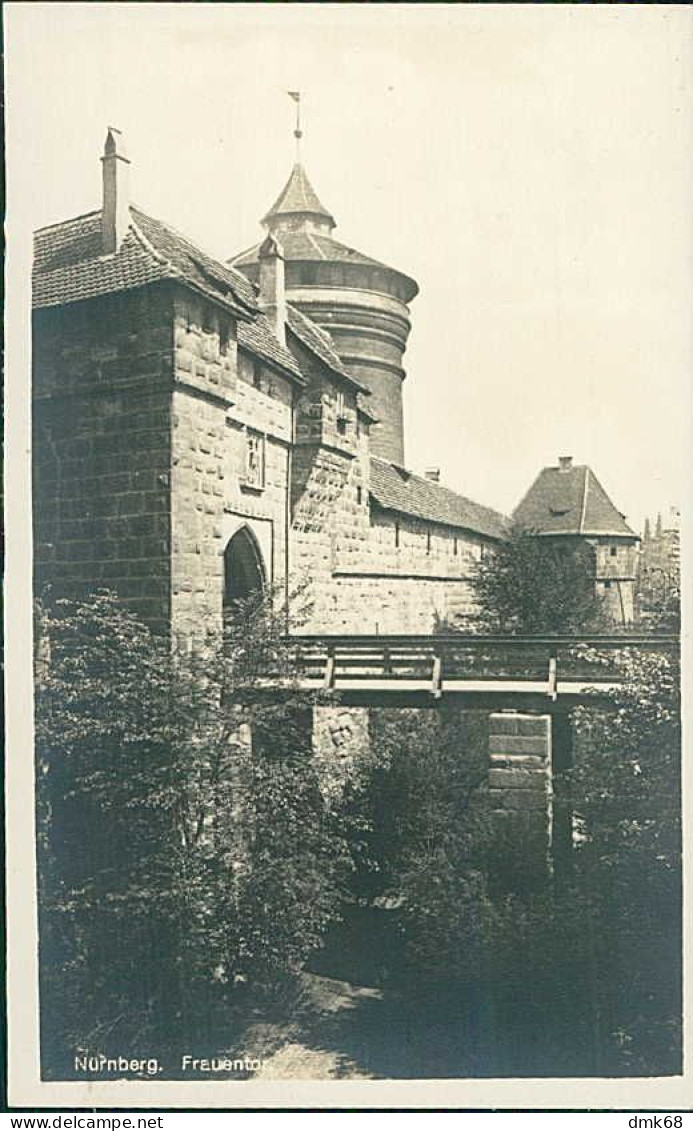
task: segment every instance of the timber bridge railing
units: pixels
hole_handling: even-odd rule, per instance
[[[283,638],[284,670],[295,691],[336,692],[340,701],[355,705],[434,705],[445,695],[461,697],[468,706],[555,710],[590,701],[616,690],[624,678],[615,654],[625,650],[672,655],[679,654],[679,635],[633,633],[612,634],[514,635],[299,635]],[[278,672],[268,670],[258,681],[258,688],[275,688],[284,681]]]

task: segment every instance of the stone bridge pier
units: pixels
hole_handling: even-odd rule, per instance
[[[569,717],[564,711],[550,716],[509,710],[491,713],[489,721],[489,794],[497,839],[495,856],[509,883],[515,890],[525,890],[542,884],[549,875],[560,882],[569,875],[572,852],[572,820],[569,799],[564,795],[557,775],[572,763],[572,730]]]
[[[544,884],[551,875],[559,882],[569,876],[572,853],[572,820],[569,799],[562,794],[556,774],[570,766],[572,755],[572,730],[568,713],[561,712],[550,715],[501,709],[488,714],[488,794],[493,825],[492,865],[500,885],[517,890],[526,890]],[[333,799],[345,786],[353,774],[358,773],[371,758],[369,708],[345,706],[316,706],[306,714],[318,771]],[[465,727],[460,727],[461,741],[465,742]]]

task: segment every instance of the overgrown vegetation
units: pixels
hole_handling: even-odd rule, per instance
[[[311,761],[310,732],[301,708],[289,694],[281,705],[265,706],[247,700],[260,661],[270,658],[279,672],[284,664],[277,619],[265,607],[235,621],[221,649],[216,641],[202,654],[177,654],[105,592],[77,605],[63,602],[42,613],[42,631],[51,651],[36,688],[43,1064],[60,1072],[79,1048],[127,1048],[144,1056],[209,1034],[216,1011],[229,1009],[241,996],[271,991],[296,972],[338,911],[340,888],[347,859],[345,842],[322,797]]]
[[[622,651],[623,682],[609,710],[585,708],[576,713],[576,764],[555,784],[577,813],[571,873],[552,886],[546,871],[529,882],[522,846],[502,845],[487,796],[488,724],[485,712],[392,710],[371,713],[371,752],[347,785],[331,788],[328,764],[313,757],[304,703],[292,692],[290,662],[280,638],[285,624],[266,607],[238,609],[223,644],[212,640],[206,652],[178,653],[129,614],[110,594],[101,593],[80,604],[61,603],[42,612],[42,654],[36,704],[43,1072],[63,1079],[78,1049],[172,1058],[184,1047],[221,1052],[215,1038],[231,1042],[250,1011],[278,999],[328,938],[322,972],[382,987],[390,1028],[384,1040],[410,1061],[374,1060],[373,1070],[392,1075],[663,1075],[680,1069],[681,903],[679,671],[676,660]],[[261,705],[249,692],[267,663],[287,682],[283,703]]]
[[[559,542],[540,537],[522,528],[513,528],[505,541],[479,561],[473,582],[478,611],[476,622],[479,631],[503,633],[556,633],[596,629],[603,624],[602,602],[596,594],[594,581],[595,571],[593,549],[585,542],[566,540]]]

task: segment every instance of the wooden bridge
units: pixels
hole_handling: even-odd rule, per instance
[[[552,712],[597,699],[608,701],[609,693],[617,689],[623,678],[617,662],[617,653],[632,649],[642,652],[676,654],[680,643],[677,635],[631,634],[522,635],[358,636],[315,635],[285,637],[281,670],[268,668],[254,684],[260,692],[285,686],[296,692],[334,692],[341,703],[356,706],[436,706],[443,697],[453,696],[464,706],[496,710],[500,708]]]

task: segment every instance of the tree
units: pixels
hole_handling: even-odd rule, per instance
[[[111,593],[97,593],[81,603],[60,602],[42,612],[42,633],[50,648],[42,660],[36,704],[43,1052],[83,1048],[98,1037],[101,1052],[111,1039],[121,1049],[125,1032],[134,1056],[138,1043],[188,1041],[200,1024],[208,1037],[213,1009],[250,989],[270,987],[296,972],[336,914],[346,857],[342,839],[321,794],[312,763],[308,723],[290,689],[284,703],[266,706],[247,695],[261,663],[286,674],[287,662],[280,639],[282,622],[266,605],[233,622],[223,641],[213,641],[204,653],[180,654],[120,605]]]
[[[656,1075],[680,1071],[681,1009],[681,887],[682,883],[680,671],[678,657],[625,649],[617,658],[624,683],[609,694],[611,710],[582,707],[574,715],[577,733],[575,767],[568,775],[578,820],[575,886],[583,908],[582,934],[590,933],[592,975],[597,1000],[602,1069]]]
[[[505,633],[544,633],[578,631],[598,627],[602,620],[602,606],[595,589],[594,551],[586,542],[550,541],[522,528],[514,528],[505,541],[480,560],[473,582],[474,592],[478,606],[477,623],[483,631]]]

